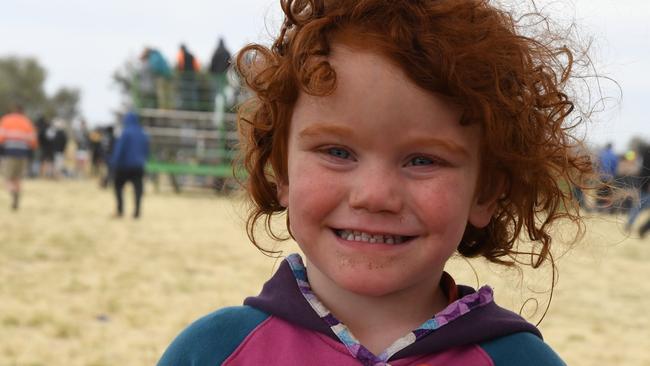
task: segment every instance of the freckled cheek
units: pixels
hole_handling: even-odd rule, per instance
[[[309,177],[319,178],[319,175],[314,175],[314,172],[305,172],[299,177],[290,182],[290,192],[289,213],[292,233],[297,242],[306,255],[314,256],[314,251],[321,247],[315,244],[327,233],[323,229],[332,223],[328,221],[340,201],[342,196],[336,185],[327,179],[310,179]]]
[[[468,201],[467,192],[455,182],[450,182],[450,184],[444,184],[422,187],[412,196],[420,218],[427,226],[444,231],[452,230],[455,231],[464,230],[467,219],[466,201]]]
[[[341,187],[334,178],[315,169],[298,169],[290,178],[290,182],[289,186],[290,194],[289,211],[298,218],[313,220],[321,220],[339,204],[344,196]]]
[[[444,219],[449,215],[450,202],[449,198],[444,194],[438,194],[434,192],[428,192],[419,196],[417,204],[423,220],[430,224],[445,221]]]

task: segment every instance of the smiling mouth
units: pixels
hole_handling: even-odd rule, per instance
[[[336,236],[345,240],[351,241],[364,242],[374,244],[402,244],[412,240],[417,237],[413,236],[408,236],[384,234],[373,234],[360,231],[353,230],[339,229],[333,229]]]

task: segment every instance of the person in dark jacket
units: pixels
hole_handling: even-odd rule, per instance
[[[213,98],[222,93],[227,83],[226,76],[232,57],[225,45],[224,41],[221,37],[219,40],[217,49],[213,52],[209,69],[211,75],[212,83]]]
[[[53,175],[54,145],[53,147],[54,134],[55,130],[51,129],[51,122],[42,115],[38,119],[36,124],[39,149],[40,169],[40,176],[51,178]]]
[[[54,178],[57,179],[68,175],[65,162],[65,154],[68,141],[68,137],[65,128],[66,128],[65,123],[62,119],[54,119],[53,125],[48,133],[52,136],[52,147],[54,155]]]
[[[100,186],[103,188],[106,188],[113,183],[114,179],[114,173],[111,164],[110,159],[112,155],[115,145],[115,131],[114,127],[110,125],[102,129],[101,138],[101,142],[102,161],[105,166],[106,170],[105,175],[102,177]]]
[[[143,184],[144,168],[149,152],[149,141],[148,137],[142,129],[139,123],[138,115],[132,112],[128,112],[125,116],[123,130],[120,136],[117,140],[111,155],[110,164],[114,172],[114,185],[117,204],[116,216],[120,218],[123,214],[123,202],[122,193],[125,183],[130,182],[133,184],[135,197],[134,218],[140,217],[141,200],[143,193]]]
[[[211,73],[216,74],[220,74],[225,73],[230,65],[231,59],[231,55],[225,45],[223,38],[219,38],[218,45],[217,49],[213,53],[209,69]]]

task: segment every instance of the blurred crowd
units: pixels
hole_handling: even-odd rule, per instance
[[[136,192],[136,209],[133,217],[138,217],[145,163],[149,155],[149,141],[140,124],[140,116],[144,115],[156,119],[160,111],[164,118],[169,118],[164,110],[203,111],[212,113],[213,117],[208,120],[216,125],[202,128],[223,129],[223,116],[241,95],[238,81],[230,67],[232,56],[226,46],[224,40],[220,38],[210,60],[203,65],[185,44],[180,45],[173,64],[155,47],[144,47],[136,64],[124,80],[133,104],[127,108],[136,114],[126,114],[133,120],[130,126],[125,122],[89,128],[83,117],[69,120],[38,115],[26,116],[19,107],[2,117],[4,125],[0,129],[0,148],[3,178],[8,181],[14,211],[18,208],[20,193],[20,182],[23,177],[57,180],[93,177],[98,178],[102,187],[114,186],[116,192],[117,204],[117,217],[122,215],[122,188],[126,182],[132,182]],[[125,144],[133,139],[137,135],[141,141],[136,145]],[[194,125],[183,122],[181,134]],[[196,114],[186,114],[184,118],[194,119]],[[213,135],[220,136],[224,134],[210,130]],[[171,132],[166,130],[165,137]]]
[[[82,118],[72,121],[66,121],[60,118],[49,119],[43,116],[38,116],[34,123],[20,112],[14,111],[3,116],[3,120],[10,122],[18,116],[23,117],[23,122],[19,133],[15,124],[5,123],[0,142],[0,153],[4,152],[5,158],[12,156],[23,158],[27,161],[23,174],[31,178],[37,177],[56,180],[66,178],[105,177],[109,158],[115,141],[114,125],[96,126],[89,130],[86,121]]]
[[[131,87],[131,96],[137,108],[168,109],[203,111],[211,111],[215,109],[215,103],[219,102],[217,97],[224,94],[226,98],[233,97],[226,95],[236,92],[235,83],[229,83],[228,72],[232,56],[223,39],[219,39],[218,44],[208,63],[204,66],[185,44],[180,44],[173,67],[168,60],[158,49],[146,46],[140,56],[140,64],[132,78]]]
[[[144,169],[149,153],[148,138],[139,124],[137,114],[131,112],[127,114],[122,124],[118,125],[119,132],[113,125],[99,126],[89,129],[85,120],[68,121],[58,118],[51,120],[39,115],[34,124],[24,113],[21,105],[15,104],[8,113],[0,117],[0,171],[6,183],[11,199],[11,208],[18,211],[21,195],[21,182],[24,177],[58,180],[64,179],[97,178],[104,189],[112,185],[115,189],[117,207],[116,216],[122,216],[122,191],[125,183],[132,182],[136,191],[136,201],[134,217],[138,218],[144,175]]]
[[[574,193],[579,200],[582,207],[588,211],[595,211],[607,214],[623,214],[627,216],[625,223],[625,229],[628,233],[636,229],[641,237],[645,236],[650,230],[650,218],[637,226],[637,219],[641,213],[650,207],[650,142],[635,139],[628,150],[621,154],[615,153],[611,142],[593,152],[594,160],[597,163],[601,185],[595,195],[589,196],[584,194],[578,189],[574,187]]]

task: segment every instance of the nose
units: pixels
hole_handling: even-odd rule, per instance
[[[378,167],[359,167],[353,180],[349,195],[349,205],[354,209],[375,213],[398,213],[402,210],[403,202],[399,178],[399,173],[393,169]]]

